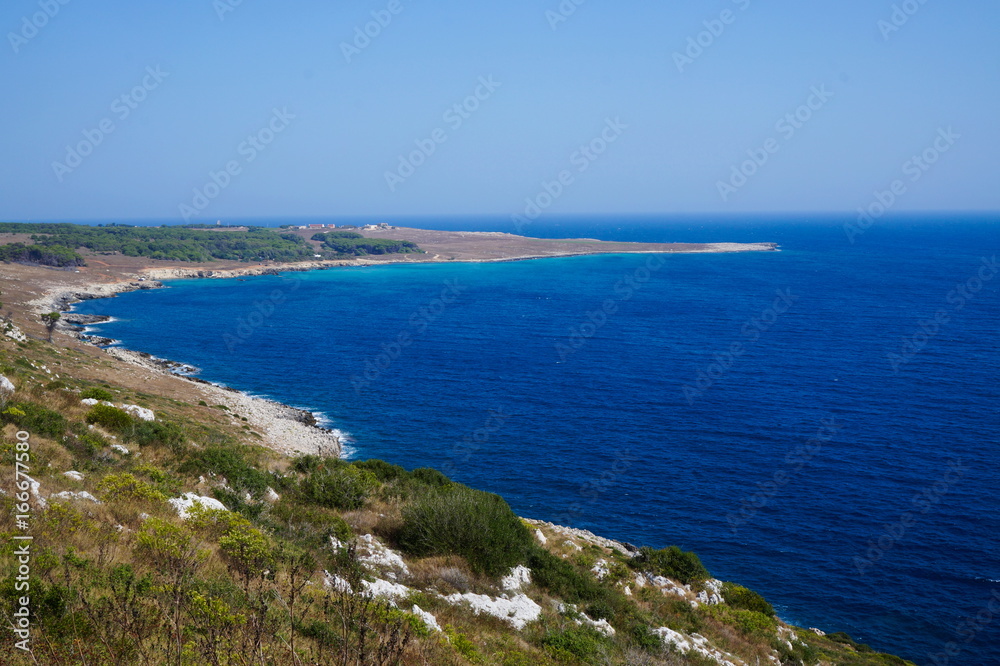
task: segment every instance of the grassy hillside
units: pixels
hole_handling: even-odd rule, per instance
[[[17,389],[0,391],[4,493],[0,498],[0,599],[9,618],[22,595],[30,594],[33,657],[4,645],[3,664],[455,664],[551,665],[562,664],[758,664],[907,664],[902,659],[874,653],[843,635],[825,636],[781,624],[764,598],[741,586],[714,581],[695,555],[672,548],[632,552],[584,534],[517,518],[502,498],[454,483],[433,469],[408,470],[382,461],[351,462],[313,456],[290,459],[254,444],[259,439],[239,413],[77,378],[96,375],[95,360],[82,352],[32,340],[23,344],[1,337],[0,371]],[[14,535],[32,535],[29,592],[17,589]],[[17,456],[30,467],[31,481],[17,498],[13,478]],[[27,532],[13,522],[16,514],[29,515]],[[199,503],[177,501],[190,492],[206,499]],[[18,431],[30,433],[21,447]]]

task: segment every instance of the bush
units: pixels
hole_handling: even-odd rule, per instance
[[[97,489],[101,499],[109,502],[118,500],[162,502],[167,499],[165,495],[149,484],[128,473],[110,474],[102,479],[98,484]]]
[[[446,487],[452,483],[447,476],[437,470],[430,468],[419,468],[413,470],[411,474],[414,479],[426,485],[439,488]]]
[[[125,411],[115,407],[106,405],[99,404],[92,407],[87,413],[85,417],[85,421],[90,424],[94,424],[116,432],[121,432],[129,429],[135,423],[131,416]]]
[[[346,522],[332,510],[319,506],[294,503],[287,498],[284,498],[270,508],[269,521],[276,531],[288,536],[307,540],[321,546],[329,545],[329,538],[334,537],[341,542],[348,542],[353,536],[353,532]]]
[[[695,553],[682,550],[676,546],[672,546],[659,550],[655,550],[649,547],[640,548],[640,554],[632,560],[632,564],[635,568],[673,579],[686,584],[708,579],[710,575]]]
[[[774,610],[771,604],[766,601],[761,595],[747,588],[733,583],[727,582],[723,584],[722,595],[726,604],[733,608],[757,612],[769,616],[774,616]]]
[[[129,436],[129,441],[134,441],[141,446],[165,447],[175,453],[182,452],[187,437],[183,429],[178,425],[166,422],[134,420],[134,428]]]
[[[588,627],[575,627],[564,631],[547,633],[541,640],[542,646],[551,654],[557,658],[564,658],[571,656],[589,662],[600,661],[602,652],[608,641],[607,637]]]
[[[270,479],[268,474],[255,467],[257,454],[253,448],[241,445],[215,445],[207,448],[197,456],[187,460],[179,469],[182,473],[201,474],[210,472],[223,476],[234,490],[249,492],[254,499],[261,497],[269,485]]]
[[[531,534],[500,496],[457,485],[427,493],[402,510],[403,524],[398,534],[398,543],[406,552],[419,556],[456,554],[465,557],[473,571],[495,576],[504,574],[512,567],[525,562],[533,545]]]
[[[115,396],[109,391],[105,389],[97,387],[93,387],[80,392],[80,399],[95,399],[101,401],[111,401]]]
[[[727,614],[728,623],[734,626],[741,632],[747,636],[755,637],[765,639],[772,636],[777,626],[776,621],[774,618],[755,611],[743,610],[731,610]]]
[[[23,402],[8,406],[0,415],[0,419],[4,423],[12,423],[20,429],[27,431],[32,434],[54,439],[60,437],[66,432],[68,424],[65,418],[59,413],[30,402]]]
[[[381,482],[385,482],[400,479],[404,479],[409,477],[409,473],[401,466],[391,464],[381,460],[374,459],[364,461],[356,462],[352,465],[358,468],[369,471]]]
[[[325,507],[350,510],[360,508],[368,496],[380,484],[372,472],[350,465],[329,467],[320,467],[314,470],[300,482],[300,495],[304,501]]]
[[[571,603],[588,602],[600,602],[608,596],[608,591],[593,578],[584,574],[567,561],[538,546],[533,546],[529,555],[527,565],[531,572],[533,582],[553,595]]]

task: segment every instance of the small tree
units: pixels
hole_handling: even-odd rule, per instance
[[[52,343],[52,334],[62,315],[58,312],[51,312],[41,315],[41,318],[45,326],[48,333],[48,341]]]

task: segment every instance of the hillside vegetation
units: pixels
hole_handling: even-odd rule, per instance
[[[340,258],[346,255],[379,254],[421,251],[413,243],[383,239],[364,239],[359,233],[350,238],[333,239],[318,251],[302,237],[265,228],[250,227],[245,230],[223,230],[198,226],[141,227],[123,225],[93,226],[57,223],[0,223],[0,233],[31,234],[32,245],[16,244],[0,245],[0,261],[15,261],[62,267],[84,265],[84,258],[77,252],[81,247],[98,254],[119,253],[127,256],[190,262],[209,262],[219,260],[250,262],[268,261],[281,262],[313,261],[317,255],[324,259]]]
[[[323,233],[316,233],[311,240],[323,242],[321,248],[343,255],[358,256],[404,253],[418,253],[423,251],[414,243],[409,241],[375,238],[366,238],[359,233],[348,231],[334,231]]]
[[[502,498],[455,483],[433,469],[410,470],[378,460],[351,462],[313,455],[289,459],[253,443],[259,439],[238,413],[75,378],[97,372],[90,356],[36,340],[20,343],[0,337],[0,371],[17,389],[0,389],[1,463],[11,479],[17,455],[28,464],[33,482],[16,497],[9,482],[0,498],[0,595],[7,617],[20,596],[30,594],[33,656],[4,645],[4,664],[236,665],[399,664],[540,666],[562,664],[907,664],[898,658],[879,655],[841,635],[824,636],[781,623],[765,600],[743,586],[713,580],[694,554],[675,548],[630,550],[590,535],[517,517]],[[15,588],[14,535],[31,533],[30,593]],[[12,522],[14,514],[30,514],[27,533]],[[28,445],[18,446],[17,431],[29,432]]]

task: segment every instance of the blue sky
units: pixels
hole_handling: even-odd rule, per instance
[[[899,2],[849,0],[833,3],[727,0],[659,7],[650,2],[586,0],[547,0],[514,0],[504,3],[392,0],[339,3],[254,0],[186,0],[162,5],[105,0],[8,0],[0,10],[3,135],[0,141],[0,219],[125,219],[210,220],[240,217],[478,214],[542,214],[853,211],[900,181],[903,187],[889,206],[894,210],[998,210],[997,157],[1000,110],[1000,6],[993,0]],[[933,163],[909,161],[925,153]]]

